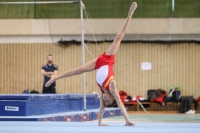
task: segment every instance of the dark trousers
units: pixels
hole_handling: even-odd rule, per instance
[[[51,84],[49,87],[45,87],[45,83],[43,86],[43,91],[42,92],[43,94],[52,93],[56,94],[56,85],[55,84]]]
[[[193,99],[192,102],[193,104],[194,102],[194,107],[196,111],[198,108],[198,104],[197,100]],[[180,98],[179,102],[181,102],[183,100]],[[190,109],[191,109],[191,108],[190,107]]]

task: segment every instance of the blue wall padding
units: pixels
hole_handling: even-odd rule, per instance
[[[83,95],[81,94],[9,94],[7,95],[3,94],[5,95],[0,95],[0,116],[24,116],[39,115],[56,113],[63,112],[75,111],[79,111],[83,110]],[[90,95],[86,95],[86,103],[87,109],[95,109],[99,108],[99,99],[96,94],[88,94]],[[6,106],[8,106],[8,110],[5,109]]]

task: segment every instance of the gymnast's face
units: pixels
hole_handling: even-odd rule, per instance
[[[106,105],[111,105],[113,103],[114,99],[114,98],[111,94],[105,93],[103,95],[103,99]]]
[[[48,64],[52,64],[53,62],[53,57],[52,56],[48,56],[47,59]]]

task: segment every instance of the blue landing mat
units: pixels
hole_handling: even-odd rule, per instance
[[[83,110],[83,95],[81,94],[1,94],[0,97],[0,116],[26,116],[39,115],[55,113],[66,112],[75,111],[79,111]],[[93,94],[87,94],[86,97],[86,108],[89,109],[98,109],[99,107],[99,99],[97,95]]]

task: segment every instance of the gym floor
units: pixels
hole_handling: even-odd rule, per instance
[[[199,133],[200,131],[200,114],[189,115],[183,114],[178,114],[174,112],[162,114],[163,113],[150,112],[150,117],[142,112],[137,113],[129,112],[129,116],[131,120],[136,124],[132,127],[128,127],[124,126],[125,122],[123,116],[117,117],[113,117],[105,119],[103,119],[103,123],[108,124],[110,125],[106,127],[101,127],[97,126],[97,121],[83,122],[6,122],[4,121],[0,122],[0,133],[67,133],[65,132],[74,133],[93,133],[91,132],[98,133],[181,133]]]

